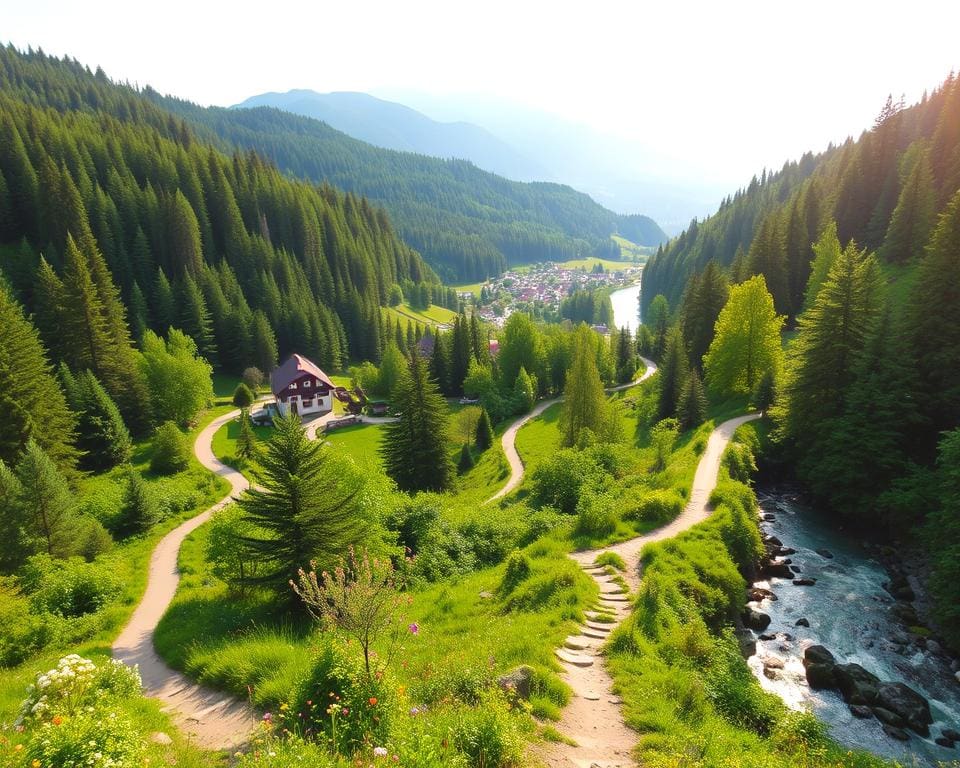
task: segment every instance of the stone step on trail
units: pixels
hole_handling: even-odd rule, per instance
[[[612,623],[598,622],[588,620],[584,623],[586,627],[594,630],[609,633],[616,625]]]
[[[581,628],[581,634],[588,637],[597,639],[601,639],[606,640],[609,636],[609,632],[592,629],[588,627]]]
[[[604,616],[614,618],[614,614],[608,611],[586,610],[583,614],[589,619],[594,620],[598,618]]]
[[[609,583],[601,585],[601,589],[600,593],[602,595],[626,594],[626,590],[619,584],[615,582],[609,582]],[[603,588],[609,585],[610,588]]]
[[[600,598],[601,602],[609,602],[624,603],[629,601],[629,597],[623,594],[619,594],[601,593]]]
[[[582,634],[581,635],[569,636],[564,640],[564,647],[573,651],[581,651],[596,648],[597,644],[594,639]]]
[[[555,655],[562,661],[569,664],[580,667],[589,667],[594,665],[594,658],[583,654],[577,653],[561,648],[555,650]]]

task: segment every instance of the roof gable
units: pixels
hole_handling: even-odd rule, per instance
[[[271,388],[274,395],[278,395],[282,392],[294,381],[306,374],[311,375],[318,379],[329,388],[335,388],[334,384],[324,372],[313,362],[298,354],[292,354],[284,363],[273,371],[271,375]]]

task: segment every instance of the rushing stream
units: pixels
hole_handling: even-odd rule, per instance
[[[639,298],[641,287],[639,283],[612,292],[610,296],[614,315],[614,325],[619,329],[626,327],[634,332],[639,324]]]
[[[797,576],[817,579],[814,586],[794,586],[789,579],[773,579],[755,584],[772,590],[779,599],[750,604],[772,618],[765,632],[775,638],[757,641],[757,653],[748,662],[764,688],[779,695],[791,708],[808,708],[829,726],[832,736],[843,745],[861,748],[912,765],[929,765],[960,759],[960,750],[941,747],[932,741],[946,728],[960,729],[960,685],[951,670],[950,661],[934,642],[929,645],[903,627],[889,611],[894,601],[883,587],[890,575],[861,542],[837,532],[823,515],[803,506],[788,493],[770,489],[760,495],[761,511],[774,519],[761,523],[765,532],[780,538],[784,547],[797,549],[790,557],[799,570]],[[928,699],[934,721],[928,739],[911,732],[909,742],[900,742],[886,735],[877,719],[855,719],[837,691],[809,689],[801,660],[804,648],[814,644],[822,644],[836,656],[838,662],[856,662],[883,680],[903,682]],[[798,619],[807,619],[810,627],[796,626]]]

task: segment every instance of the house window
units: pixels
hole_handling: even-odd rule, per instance
[[[312,384],[311,380],[307,379],[303,383],[304,388],[310,388]]]
[[[310,398],[306,399],[302,399],[301,404],[304,408],[309,408],[313,406],[313,400]]]
[[[297,384],[298,383],[294,382],[289,385],[289,389],[293,390],[297,389]]]

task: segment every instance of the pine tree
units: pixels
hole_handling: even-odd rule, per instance
[[[56,380],[36,330],[25,317],[4,283],[0,281],[0,402],[0,459],[12,467],[30,439],[34,440],[61,469],[69,471],[74,467],[78,457],[73,442],[76,424],[75,417],[68,407],[61,387]]]
[[[712,342],[717,319],[727,300],[729,293],[729,286],[723,273],[715,261],[709,261],[702,273],[692,278],[683,306],[683,333],[688,345],[690,363],[698,370],[702,369],[702,360]]]
[[[917,364],[918,379],[923,385],[925,412],[937,430],[949,429],[960,422],[960,380],[956,374],[960,369],[960,190],[953,197],[939,219],[926,255],[920,263],[908,304],[909,334]]]
[[[475,445],[479,451],[484,451],[491,447],[494,437],[493,429],[488,412],[485,408],[481,408],[481,412],[477,424],[475,440]]]
[[[257,456],[259,452],[256,436],[253,430],[248,410],[242,407],[240,415],[240,426],[236,446],[236,455],[242,460],[246,462],[254,460]]]
[[[437,384],[442,394],[453,395],[453,390],[451,383],[451,367],[449,345],[448,340],[450,335],[437,332],[434,338],[433,352],[429,362],[430,376]]]
[[[176,302],[173,289],[162,268],[158,267],[153,286],[153,306],[151,327],[158,335],[165,335],[169,329],[175,325],[177,321]]]
[[[527,413],[533,408],[535,401],[535,388],[532,379],[527,373],[525,368],[521,367],[514,384],[514,396],[522,413]]]
[[[458,472],[462,474],[467,472],[475,466],[475,464],[469,444],[464,443],[462,447],[458,463]]]
[[[401,414],[397,421],[387,424],[380,450],[386,472],[396,483],[400,490],[408,492],[445,490],[450,487],[453,477],[453,467],[447,452],[446,441],[447,423],[446,404],[435,383],[430,379],[425,363],[415,354],[409,359],[409,375],[403,378],[395,390],[393,400]]]
[[[888,226],[884,243],[880,254],[885,260],[896,263],[904,263],[913,258],[920,258],[928,241],[935,222],[936,212],[936,194],[932,172],[927,154],[923,151],[913,162],[913,166],[903,183],[900,195]]]
[[[745,282],[732,288],[728,301],[717,320],[715,337],[704,359],[704,367],[708,388],[721,397],[739,394],[749,394],[767,369],[779,370],[782,356],[780,334],[784,318],[776,314],[773,298],[767,290],[763,275],[756,275]]]
[[[560,422],[562,447],[571,447],[577,445],[583,430],[589,430],[596,435],[602,433],[606,412],[606,399],[596,363],[596,347],[593,333],[584,323],[576,329],[574,338],[573,361],[567,374]]]
[[[677,412],[677,417],[682,430],[687,430],[699,426],[706,419],[707,401],[701,380],[696,370],[692,370],[688,375],[681,392]]]
[[[789,291],[785,236],[781,222],[776,213],[771,213],[764,217],[752,242],[748,254],[749,270],[752,275],[762,275],[774,302],[774,306],[778,314],[788,314],[791,308]]]
[[[629,329],[625,327],[612,334],[612,340],[616,346],[615,351],[616,381],[621,384],[632,381],[637,369],[636,353]]]
[[[251,338],[253,357],[252,361],[254,365],[264,372],[271,372],[277,366],[278,352],[276,339],[267,317],[260,309],[254,313]]]
[[[131,467],[127,473],[126,482],[120,508],[112,526],[114,534],[122,539],[145,532],[158,521],[160,516],[158,506],[149,492],[147,485],[140,473]]]
[[[59,372],[71,408],[78,416],[76,447],[82,452],[80,463],[85,470],[103,471],[127,462],[132,454],[132,444],[129,432],[116,405],[90,370],[84,371],[74,377],[63,364]]]
[[[463,391],[463,382],[466,377],[472,355],[469,325],[465,316],[459,314],[455,321],[451,337],[450,356],[450,390],[452,395],[460,395]]]
[[[777,373],[773,368],[769,368],[763,373],[754,389],[751,400],[752,406],[764,413],[775,404],[776,398],[776,379]]]
[[[653,298],[648,310],[646,324],[650,327],[653,338],[652,354],[655,361],[659,362],[662,358],[667,346],[667,334],[670,324],[670,313],[668,301],[661,293]]]
[[[0,541],[0,574],[14,573],[35,550],[35,542],[31,541],[28,521],[21,505],[22,489],[17,474],[0,458],[0,513],[2,520],[4,534]]]
[[[247,409],[254,403],[255,396],[252,390],[242,380],[236,387],[232,398],[232,402],[235,407],[242,409]]]
[[[658,418],[662,419],[675,416],[681,400],[682,391],[688,375],[687,353],[681,329],[673,326],[668,333],[666,350],[663,355],[659,373]]]
[[[842,250],[837,234],[837,223],[831,220],[824,229],[817,241],[813,246],[815,257],[812,263],[804,300],[804,309],[807,309],[813,305],[822,286],[826,280],[832,267],[840,257]]]
[[[358,507],[359,479],[333,467],[334,455],[317,442],[309,440],[298,418],[292,416],[276,418],[274,431],[260,458],[261,469],[257,474],[258,484],[245,491],[237,500],[244,519],[253,529],[239,538],[240,547],[249,558],[260,563],[260,569],[250,582],[270,587],[282,595],[290,594],[289,581],[296,577],[298,568],[308,568],[313,560],[322,568],[330,567],[354,544],[361,540],[365,530],[365,523]]]
[[[33,439],[29,439],[17,465],[16,474],[20,489],[19,507],[27,526],[29,536],[40,543],[39,549],[55,557],[68,557],[73,549],[74,503],[65,478],[57,469],[54,463]]]
[[[215,367],[218,361],[217,354],[217,348],[214,338],[212,320],[205,300],[196,282],[187,274],[180,283],[179,314],[176,325],[195,341],[200,354]]]

